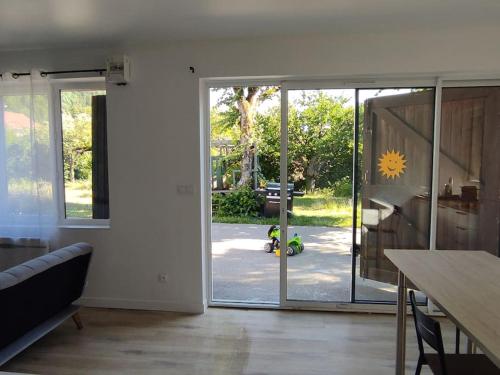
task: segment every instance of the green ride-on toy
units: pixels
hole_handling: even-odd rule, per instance
[[[271,253],[275,251],[277,256],[281,255],[280,254],[280,230],[279,226],[273,225],[268,229],[268,238],[272,241],[265,244],[264,249],[267,253]],[[287,242],[287,247],[286,252],[288,256],[291,256],[302,253],[304,249],[304,245],[300,236],[296,232]]]

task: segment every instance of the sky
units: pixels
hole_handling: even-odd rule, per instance
[[[346,106],[355,106],[355,89],[313,89],[311,90],[289,90],[289,102],[293,102],[300,98],[304,92],[309,93],[315,93],[322,92],[331,97],[344,97],[349,99],[346,104]],[[362,89],[359,94],[360,102],[362,102],[370,98],[410,93],[411,89],[404,88],[406,89]],[[270,108],[280,105],[280,97],[279,94],[260,104],[257,110],[260,113],[264,113]],[[222,97],[223,91],[221,90],[217,91],[210,88],[210,107],[212,108],[217,105],[218,100]]]

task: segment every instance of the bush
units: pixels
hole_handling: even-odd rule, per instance
[[[351,197],[352,193],[352,187],[351,178],[347,176],[344,177],[336,181],[332,185],[331,189],[334,197]]]
[[[227,194],[212,194],[212,210],[214,215],[219,216],[258,216],[262,205],[264,202],[264,197],[255,193],[250,187],[241,187]]]

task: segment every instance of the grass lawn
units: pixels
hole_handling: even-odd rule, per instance
[[[336,198],[324,193],[308,194],[302,197],[294,197],[294,204],[293,215],[289,220],[289,225],[308,226],[320,226],[343,227],[348,227],[352,226],[352,203],[351,199],[345,198]],[[229,217],[213,216],[213,222],[222,223],[261,224],[269,225],[274,224],[279,224],[279,218],[267,218],[246,216],[242,217]]]
[[[71,218],[92,218],[92,192],[91,179],[87,180],[77,180],[73,182],[67,181],[65,183],[65,193],[66,213],[66,217]]]

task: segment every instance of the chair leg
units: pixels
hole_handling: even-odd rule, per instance
[[[468,337],[467,338],[467,354],[476,354],[477,352],[477,348],[475,343]]]
[[[76,313],[72,315],[72,318],[78,330],[84,329],[83,328],[83,324],[81,320],[81,318],[78,312],[76,312]]]
[[[420,357],[419,357],[415,373],[415,375],[420,375],[423,363]]]
[[[455,346],[455,354],[459,354],[460,352],[460,331],[458,327],[456,329]]]

